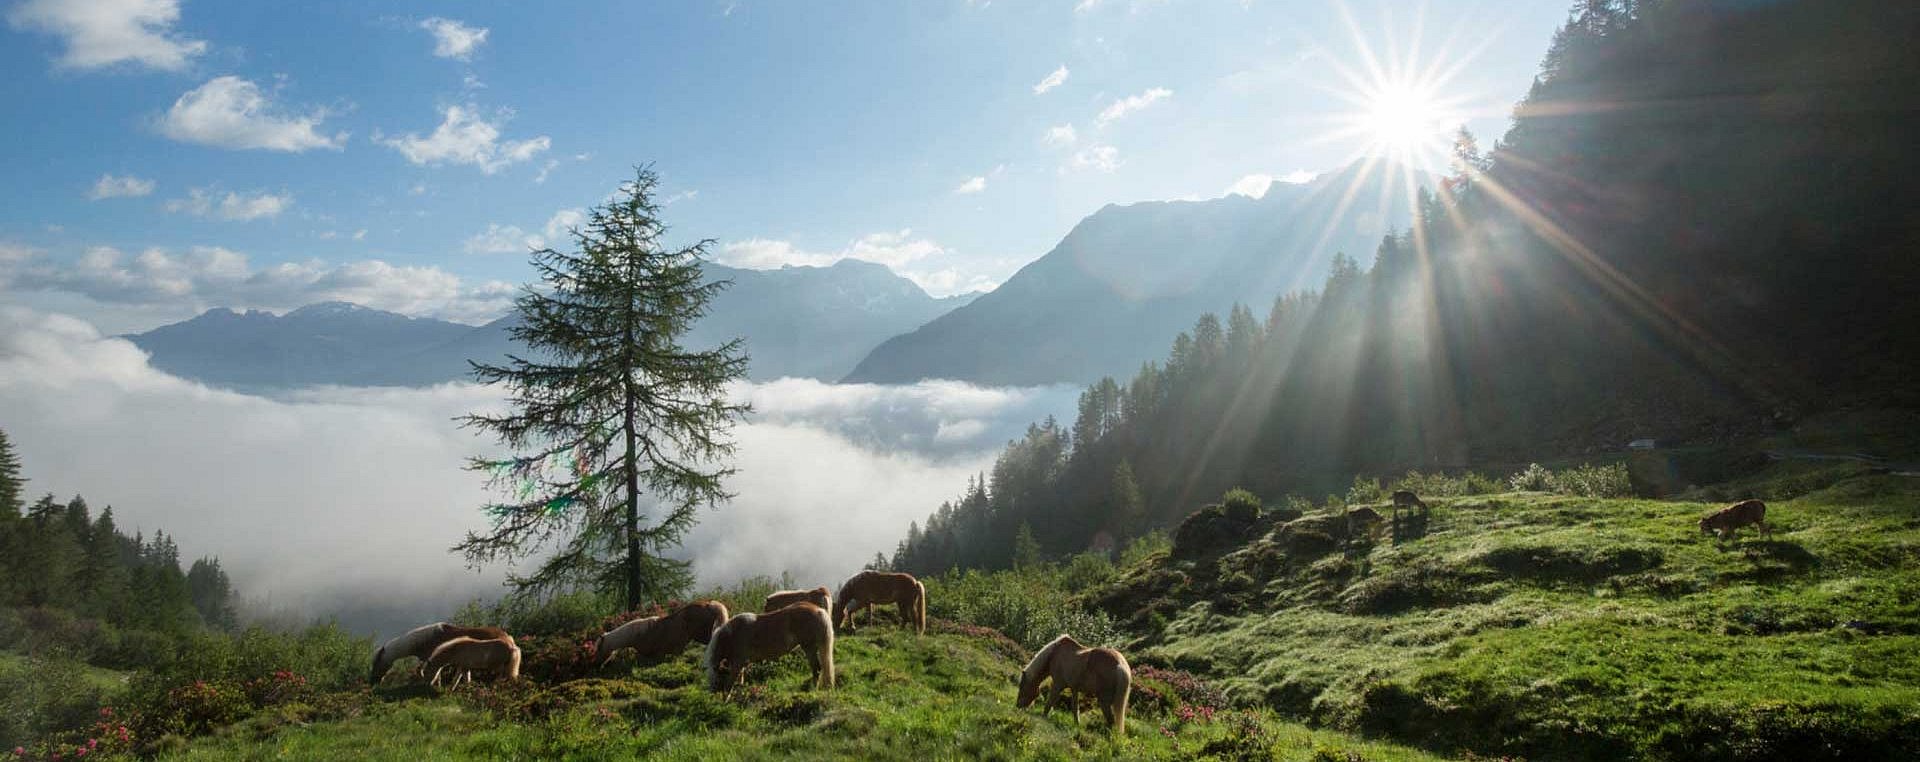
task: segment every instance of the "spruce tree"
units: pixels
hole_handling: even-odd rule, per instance
[[[585,228],[571,231],[575,252],[541,249],[531,255],[541,283],[526,289],[515,305],[521,321],[511,336],[529,351],[500,365],[472,364],[477,381],[506,386],[511,412],[466,415],[464,423],[494,435],[514,455],[472,458],[470,465],[511,497],[484,507],[491,521],[487,531],[470,532],[457,547],[473,564],[548,553],[534,572],[510,578],[517,590],[532,593],[583,585],[621,593],[629,611],[648,599],[663,600],[691,584],[687,563],[664,557],[695,522],[697,509],[729,498],[722,481],[734,471],[721,462],[733,452],[730,426],[750,409],[727,400],[726,386],[745,374],[747,361],[738,339],[706,350],[683,347],[680,340],[727,281],[706,282],[701,268],[712,240],[668,249],[654,196],[657,176],[643,167],[611,200],[591,211]]]
[[[22,496],[25,480],[20,474],[20,464],[11,444],[4,431],[0,431],[0,527],[4,527],[12,519],[19,517],[24,506]]]

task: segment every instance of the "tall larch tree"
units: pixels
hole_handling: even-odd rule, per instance
[[[536,250],[530,259],[540,279],[516,300],[520,323],[511,334],[528,351],[499,365],[473,364],[477,381],[505,386],[511,411],[466,415],[464,423],[494,435],[514,455],[471,459],[509,499],[486,506],[490,528],[470,533],[457,547],[473,564],[546,554],[535,571],[510,577],[517,590],[534,593],[582,585],[622,595],[628,609],[678,593],[692,583],[687,563],[665,557],[696,521],[696,510],[729,499],[722,481],[735,471],[724,462],[732,453],[731,426],[750,410],[728,399],[727,385],[744,376],[748,361],[737,338],[711,350],[683,347],[680,340],[727,281],[706,281],[701,270],[712,240],[669,249],[654,194],[658,176],[644,167],[605,204],[591,210],[585,227],[571,231],[575,251]]]

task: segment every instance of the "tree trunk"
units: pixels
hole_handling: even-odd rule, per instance
[[[641,568],[638,509],[637,433],[635,429],[637,394],[634,384],[632,362],[622,363],[623,384],[624,465],[626,474],[625,536],[627,549],[626,611],[638,610],[641,600]],[[632,305],[633,297],[630,293],[624,333],[625,346],[622,351],[631,352],[636,338]]]

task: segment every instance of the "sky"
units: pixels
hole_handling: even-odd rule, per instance
[[[77,317],[108,334],[143,330],[218,306],[280,310],[331,299],[475,324],[501,315],[528,274],[527,247],[564,243],[565,229],[645,163],[659,172],[664,215],[680,239],[714,238],[716,260],[751,267],[828,263],[845,255],[882,262],[938,296],[993,287],[1046,251],[1080,219],[1108,203],[1260,193],[1270,181],[1299,180],[1395,142],[1434,143],[1462,123],[1491,145],[1529,84],[1567,2],[1086,0],[802,3],[706,0],[666,3],[214,3],[203,0],[0,0],[0,268],[0,301]]]

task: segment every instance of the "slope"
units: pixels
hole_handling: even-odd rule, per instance
[[[1209,546],[1177,546],[1089,597],[1139,633],[1136,653],[1217,678],[1233,698],[1316,723],[1389,736],[1430,748],[1548,759],[1901,759],[1920,752],[1920,517],[1920,480],[1873,473],[1865,467],[1780,464],[1754,480],[1714,491],[1788,498],[1770,501],[1773,540],[1747,536],[1727,545],[1702,536],[1694,522],[1718,504],[1582,498],[1531,492],[1440,499],[1422,533],[1411,522],[1377,541],[1339,542],[1341,522],[1322,515],[1263,522],[1257,536]]]
[[[485,758],[762,759],[939,759],[972,758],[1073,759],[1184,759],[1246,751],[1289,760],[1356,754],[1370,760],[1430,760],[1425,753],[1276,722],[1263,713],[1221,714],[1213,719],[1177,720],[1182,695],[1167,683],[1144,677],[1137,682],[1127,736],[1115,742],[1095,713],[1076,726],[1068,713],[1014,709],[1012,677],[1021,667],[1016,647],[991,633],[939,623],[922,638],[886,624],[838,639],[839,686],[828,694],[806,690],[806,664],[796,655],[752,670],[749,687],[726,699],[705,690],[693,651],[655,667],[608,669],[610,677],[470,690],[434,698],[418,685],[345,695],[353,704],[317,721],[300,708],[265,713],[192,742],[176,738],[162,745],[162,759],[340,758],[428,760]]]

